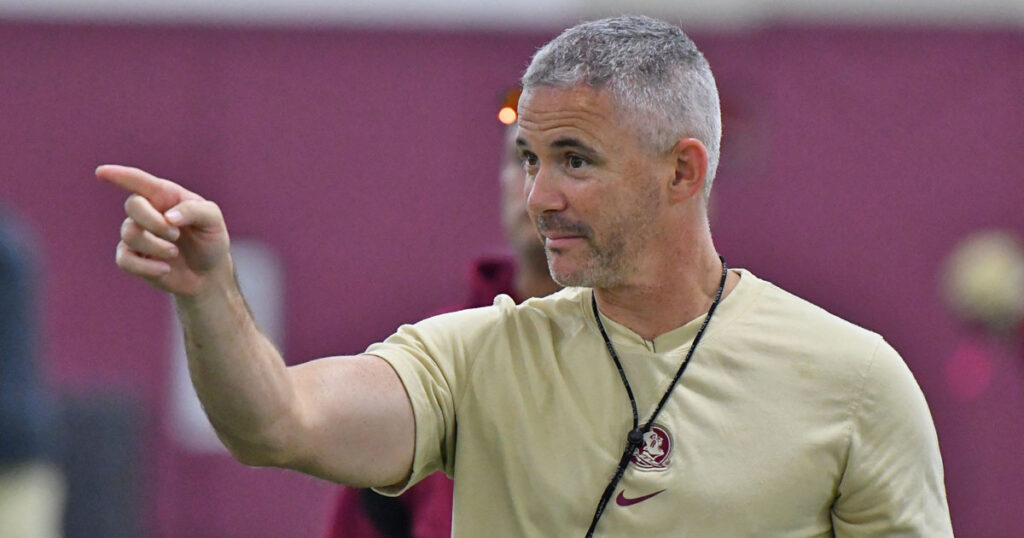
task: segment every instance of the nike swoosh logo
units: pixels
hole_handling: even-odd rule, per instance
[[[620,492],[616,499],[616,503],[620,506],[628,506],[636,504],[649,499],[661,493],[666,490],[663,489],[653,493],[646,495],[634,498],[627,498],[624,494],[624,490]]]

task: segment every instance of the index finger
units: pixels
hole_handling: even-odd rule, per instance
[[[148,200],[156,207],[161,210],[171,207],[180,202],[188,191],[174,183],[157,177],[139,168],[117,165],[100,165],[95,172],[97,177],[128,191],[142,196]]]

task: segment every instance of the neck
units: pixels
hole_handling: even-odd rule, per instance
[[[646,277],[624,285],[594,290],[599,308],[604,315],[627,327],[645,339],[652,340],[658,336],[681,326],[707,313],[715,297],[721,280],[722,264],[707,233],[706,240],[688,243],[693,248],[664,257],[661,265],[653,264],[646,268]],[[723,299],[739,280],[738,274],[729,273],[723,291]]]

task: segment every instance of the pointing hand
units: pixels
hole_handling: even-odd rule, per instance
[[[102,165],[95,170],[98,178],[118,186],[131,193],[124,205],[127,216],[121,227],[121,238],[116,251],[116,264],[124,271],[142,278],[158,288],[178,295],[193,296],[199,293],[213,274],[225,271],[230,275],[232,270],[229,255],[229,239],[224,219],[218,206],[173,182],[159,178],[137,168],[114,165]]]

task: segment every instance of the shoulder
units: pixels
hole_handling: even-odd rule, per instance
[[[584,325],[584,307],[591,291],[585,288],[567,288],[546,297],[532,298],[518,304],[509,295],[501,294],[495,297],[491,305],[446,312],[430,317],[412,325],[403,325],[395,335],[416,335],[419,339],[436,340],[453,340],[465,343],[506,337],[518,332],[527,331],[535,334],[545,328]]]
[[[591,294],[590,288],[568,287],[546,296],[530,298],[518,305],[523,315],[534,316],[543,316],[556,318],[563,317],[579,317],[582,308],[588,306]]]
[[[451,326],[463,326],[467,323],[485,323],[492,329],[499,329],[496,334],[507,334],[525,332],[537,337],[553,331],[563,332],[584,327],[586,310],[589,306],[590,288],[566,288],[547,296],[531,298],[517,304],[514,298],[504,294],[495,297],[491,306],[466,310],[440,317],[436,322]]]
[[[743,277],[750,289],[749,307],[736,321],[746,332],[764,339],[786,345],[795,351],[817,355],[856,357],[867,362],[884,341],[879,334],[842,318],[770,282],[758,278],[745,270]]]

